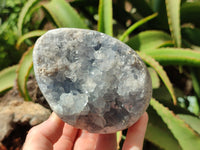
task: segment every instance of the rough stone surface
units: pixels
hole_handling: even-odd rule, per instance
[[[1,141],[7,136],[10,134],[13,128],[12,128],[11,124],[13,117],[14,116],[10,113],[11,114],[7,113],[2,113],[0,116],[0,121],[1,119],[0,126],[0,141]]]
[[[13,95],[13,98],[10,94],[10,97],[6,98],[5,97],[1,98],[0,99],[0,142],[4,140],[15,128],[15,124],[28,124],[31,126],[37,125],[38,124],[44,121],[48,118],[51,113],[50,110],[49,110],[38,104],[31,102],[27,102],[22,99],[16,98],[18,96]]]
[[[55,29],[48,32],[38,39],[35,45],[33,55],[34,68],[37,81],[41,90],[54,112],[62,119],[66,122],[78,128],[88,130],[89,132],[102,133],[110,133],[127,128],[137,121],[147,108],[152,94],[151,80],[145,65],[135,52],[129,47],[123,43],[105,34],[90,30],[67,28],[61,28],[59,29]]]

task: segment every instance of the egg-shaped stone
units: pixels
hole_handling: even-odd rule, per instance
[[[43,94],[53,111],[65,122],[77,128],[83,129],[95,133],[113,133],[127,128],[136,122],[148,107],[152,92],[151,78],[144,63],[134,50],[125,44],[118,40],[105,34],[92,30],[69,28],[60,28],[58,29],[50,30],[38,39],[34,47],[33,56],[34,69],[37,82]]]

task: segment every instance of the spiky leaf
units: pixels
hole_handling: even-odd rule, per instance
[[[14,66],[6,68],[0,72],[0,92],[2,92],[14,86],[14,82],[16,78],[16,72],[18,65],[14,65]]]
[[[153,108],[166,124],[175,137],[178,141],[182,149],[185,150],[191,149],[194,150],[199,150],[200,144],[200,135],[196,133],[190,128],[189,127],[184,121],[179,118],[171,111],[166,107],[165,107],[157,101],[155,99],[151,99],[150,104]]]
[[[196,117],[189,115],[182,114],[178,114],[178,118],[179,117],[185,121],[185,123],[186,123],[199,134],[200,134],[200,127],[199,129],[200,125],[200,119]]]
[[[148,110],[147,111],[149,116],[149,120],[146,133],[145,138],[146,139],[149,141],[162,149],[169,150],[181,150],[181,148],[178,142],[168,128],[161,118],[152,107],[153,106],[149,106]]]
[[[19,16],[17,25],[18,29],[18,35],[21,36],[22,34],[22,30],[24,21],[27,14],[31,7],[37,3],[38,2],[40,1],[38,0],[30,0],[26,3],[25,4],[20,13]]]
[[[112,11],[112,0],[100,0],[99,3],[99,10],[98,15],[99,13],[98,27],[98,31],[102,32],[111,36],[113,35],[113,31],[112,16],[113,12]]]
[[[74,8],[70,6],[70,5],[67,1],[63,0],[53,0],[44,4],[43,5],[43,6],[49,13],[55,22],[58,27],[64,27],[81,28],[87,28],[87,26],[84,22],[80,17],[78,13],[74,10]]]
[[[27,39],[30,38],[40,36],[44,34],[45,33],[47,32],[43,30],[34,30],[36,31],[32,31],[25,34],[18,39],[17,44],[16,43],[17,48],[19,48],[22,42]]]
[[[131,47],[136,50],[143,51],[148,51],[152,49],[158,48],[167,42],[168,42],[172,41],[171,36],[166,33],[162,31],[152,30],[147,31],[141,32],[132,38],[128,41],[125,43],[127,44]]]
[[[169,29],[170,27],[171,34],[176,46],[179,47],[181,47],[181,38],[180,21],[180,4],[181,0],[165,0],[166,4],[167,13],[168,17]]]
[[[154,89],[155,88],[159,88],[160,86],[160,80],[156,72],[153,68],[149,67],[148,70],[150,74],[152,82],[152,88]]]
[[[174,104],[178,103],[176,102],[176,98],[175,95],[174,90],[170,81],[166,73],[161,65],[151,57],[141,52],[138,53],[145,63],[149,65],[158,73],[159,77],[160,77],[167,88],[172,98]]]
[[[155,17],[159,14],[155,13],[142,19],[135,23],[131,26],[120,36],[119,40],[124,41],[126,37],[130,35],[135,29],[147,22],[155,18]]]
[[[160,49],[155,49],[150,51],[146,51],[145,53],[150,56],[163,65],[178,65],[195,66],[200,66],[200,52],[198,51],[194,51],[190,49],[176,48],[158,48]]]
[[[26,83],[28,78],[28,76],[31,70],[33,65],[32,60],[32,56],[33,48],[30,48],[29,50],[25,52],[20,61],[19,66],[17,72],[17,85],[19,90],[21,94],[24,98],[26,100],[31,100],[30,96],[29,96],[27,87]]]

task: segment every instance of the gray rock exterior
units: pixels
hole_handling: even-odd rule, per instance
[[[136,122],[145,111],[147,109],[152,93],[151,79],[145,65],[134,50],[118,40],[102,33],[90,30],[69,28],[62,28],[49,31],[37,40],[34,48],[33,57],[34,69],[37,81],[41,90],[54,112],[65,122],[78,128],[88,130],[89,132],[100,133],[112,133],[127,128]]]
[[[8,102],[2,102],[0,101],[0,142],[4,140],[4,138],[5,138],[10,135],[10,134],[14,129],[16,124],[21,124],[19,125],[27,124],[27,122],[30,126],[34,126],[44,121],[49,117],[51,113],[50,110],[49,110],[38,104],[37,103],[22,101],[15,99],[13,99]]]

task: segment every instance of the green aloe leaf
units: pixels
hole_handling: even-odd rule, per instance
[[[158,48],[160,49],[155,49],[150,51],[146,51],[145,53],[150,56],[163,65],[177,65],[194,66],[200,66],[200,52],[198,51],[194,51],[190,49],[176,48]]]
[[[180,21],[180,4],[181,0],[165,0],[166,4],[167,13],[168,17],[168,22],[172,37],[174,41],[176,46],[179,47],[181,47],[181,38]]]
[[[37,22],[42,22],[42,20],[47,16],[43,15],[42,11],[44,10],[41,9],[42,5],[42,1],[41,3],[37,3],[33,6],[32,6],[28,12],[27,16],[25,17],[24,24],[26,24],[30,23],[32,18],[33,18],[33,14],[34,16],[38,16],[40,17],[36,20],[38,21],[34,21],[34,28],[36,29],[40,28],[38,24],[40,24]]]
[[[135,23],[131,26],[123,33],[119,39],[119,40],[124,41],[126,38],[127,37],[137,28],[147,22],[155,18],[155,17],[159,14],[155,13],[151,15],[142,19]]]
[[[29,0],[24,6],[21,11],[19,15],[17,26],[18,28],[18,35],[21,36],[22,34],[22,30],[24,21],[27,14],[31,7],[33,6],[38,2],[40,1],[38,0]]]
[[[200,134],[200,119],[196,117],[189,115],[182,114],[178,114],[178,117],[185,121],[185,123],[186,123],[194,130],[199,134]]]
[[[193,44],[200,46],[200,39],[199,41],[200,33],[200,29],[196,28],[193,28],[186,27],[182,28],[182,37],[186,40]]]
[[[191,77],[194,90],[198,97],[200,98],[200,73],[199,68],[196,68],[194,67],[189,69],[191,69]]]
[[[138,53],[145,63],[152,67],[158,74],[159,76],[160,77],[167,88],[172,98],[174,104],[176,105],[177,102],[176,99],[173,87],[172,88],[172,84],[169,79],[166,73],[161,65],[151,57],[146,55],[147,54],[141,53],[143,52],[138,52]]]
[[[181,148],[178,142],[168,128],[161,118],[152,107],[153,106],[149,106],[149,108],[147,110],[149,117],[149,119],[146,133],[145,138],[147,140],[154,144],[162,149],[169,150],[181,150]]]
[[[8,89],[13,87],[14,86],[14,82],[16,78],[16,72],[18,65],[13,65],[15,66],[9,67],[5,69],[0,72],[0,93]]]
[[[174,93],[175,93],[178,100],[177,100],[179,105],[176,105],[175,107],[175,105],[171,103],[171,96],[166,86],[161,84],[161,86],[159,88],[155,89],[153,89],[153,93],[152,98],[153,96],[156,100],[157,99],[162,103],[169,107],[169,108],[179,112],[180,113],[185,113],[188,112],[188,113],[190,112],[186,110],[183,112],[182,111],[183,109],[180,110],[180,112],[179,111],[180,106],[181,108],[180,104],[183,104],[179,101],[180,99],[178,98],[182,97],[181,98],[185,96],[183,92],[184,91],[182,91],[179,89],[175,87],[173,87],[174,91]],[[183,108],[185,109],[185,107]]]
[[[128,41],[125,43],[127,44],[131,47],[136,50],[143,51],[148,51],[152,49],[158,48],[167,42],[168,42],[172,41],[171,36],[166,33],[162,31],[152,30],[150,31],[145,31],[138,34],[132,38]]]
[[[178,117],[171,111],[166,107],[165,107],[157,101],[156,100],[152,98],[150,102],[150,104],[153,108],[166,124],[174,136],[178,141],[180,145],[183,150],[188,150],[190,149],[195,150],[199,150],[200,144],[200,135],[195,132],[195,131],[188,127],[188,125],[182,120]]]
[[[174,43],[171,41],[167,41],[165,42],[159,46],[159,48],[166,47],[174,47]]]
[[[120,144],[122,137],[122,131],[118,131],[116,134],[117,148],[118,149],[120,149]]]
[[[17,72],[17,85],[19,90],[21,94],[24,98],[26,100],[31,100],[30,96],[29,96],[27,87],[26,83],[28,79],[29,74],[33,66],[32,59],[32,55],[33,49],[32,47],[24,53],[20,61],[19,66]]]
[[[160,87],[160,80],[157,73],[156,72],[153,68],[149,67],[148,66],[148,70],[150,74],[152,82],[152,88],[155,89]]]
[[[198,27],[200,27],[200,2],[186,2],[188,3],[183,3],[183,5],[181,7],[181,22],[184,23],[191,23]]]
[[[80,28],[87,28],[87,26],[84,22],[80,17],[78,13],[75,11],[73,7],[71,7],[69,3],[64,0],[51,0],[51,1],[44,4],[43,5],[43,6],[49,13],[55,22],[58,27],[63,27]]]
[[[17,44],[16,43],[17,48],[19,48],[22,42],[27,39],[30,38],[40,36],[44,34],[45,33],[47,32],[43,30],[34,30],[36,31],[32,31],[25,34],[18,39]]]
[[[170,131],[167,131],[161,128],[160,127],[153,124],[149,123],[147,127],[147,129],[145,139],[146,139],[152,143],[156,145],[162,149],[169,150],[181,150],[180,146],[179,145],[176,141],[176,138],[175,140],[169,136],[171,136],[172,135],[168,132]]]
[[[99,3],[99,10],[98,14],[99,12],[98,16],[99,14],[98,27],[98,31],[102,32],[108,35],[113,36],[113,23],[112,25],[113,18],[112,20],[113,15],[112,4],[112,0],[100,0]]]

